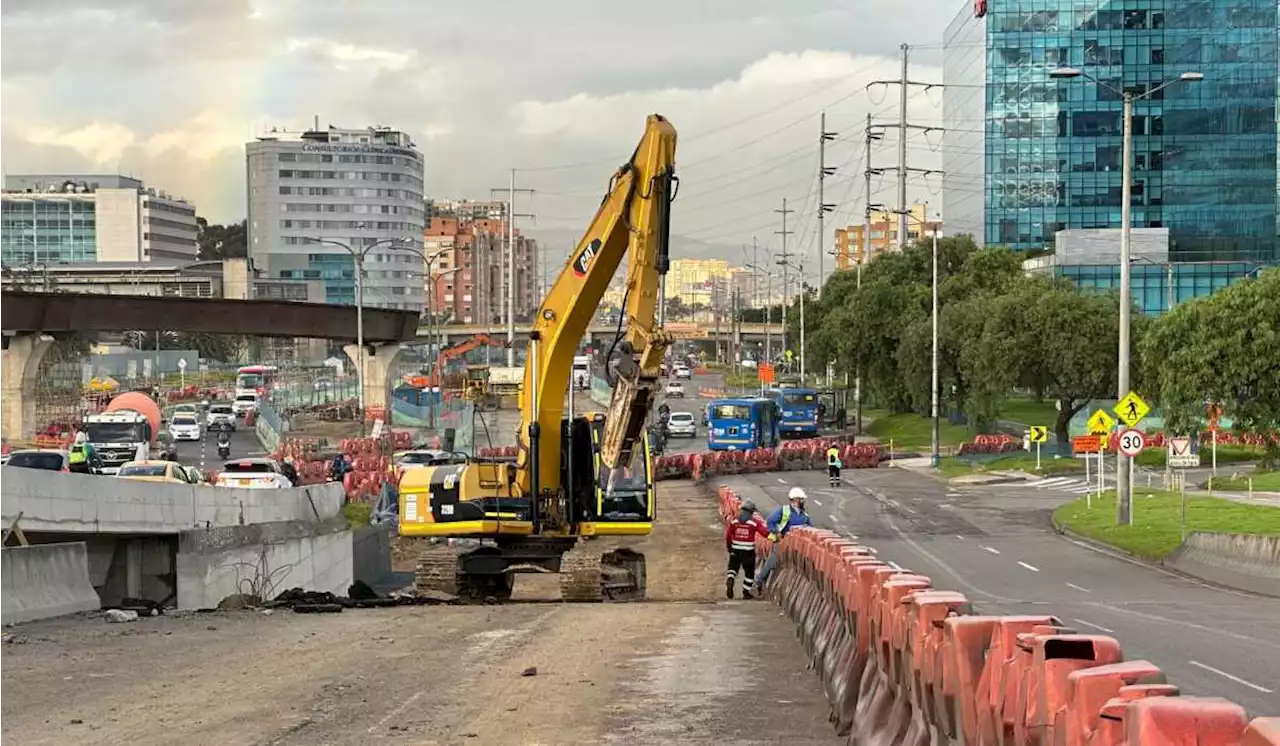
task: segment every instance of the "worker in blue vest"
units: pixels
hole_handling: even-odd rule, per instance
[[[803,488],[797,486],[790,489],[788,497],[788,503],[772,513],[766,521],[770,541],[776,543],[784,540],[794,527],[811,525],[811,521],[805,510],[806,493]],[[761,594],[767,581],[777,564],[778,553],[776,545],[766,559],[755,584],[757,595]]]

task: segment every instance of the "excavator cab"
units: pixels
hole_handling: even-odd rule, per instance
[[[651,445],[647,437],[642,440],[641,447],[634,449],[629,463],[609,468],[601,458],[605,419],[601,412],[575,417],[572,426],[566,419],[564,427],[564,451],[561,483],[564,487],[569,505],[568,522],[577,527],[574,533],[583,536],[620,535],[646,535],[652,532],[656,501],[652,464]]]

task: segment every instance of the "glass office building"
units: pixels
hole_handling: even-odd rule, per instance
[[[1280,173],[1277,169],[1280,8],[1270,0],[969,0],[946,31],[944,46],[944,215],[950,229],[979,236],[988,244],[1027,250],[1053,249],[1059,230],[1119,228],[1121,204],[1122,97],[1111,88],[1142,96],[1185,72],[1202,73],[1201,82],[1178,82],[1135,103],[1132,194],[1133,227],[1168,229],[1167,264],[1174,264],[1173,298],[1179,301],[1208,291],[1280,258]],[[1119,279],[1115,264],[1068,269],[1081,283],[1105,287]],[[1167,267],[1135,268],[1135,282],[1149,273],[1163,285],[1148,294],[1165,300],[1143,306],[1153,311],[1168,304]],[[1085,75],[1067,80],[1051,79],[1048,71],[1058,67],[1079,68]]]

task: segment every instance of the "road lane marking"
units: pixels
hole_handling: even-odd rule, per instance
[[[1017,564],[1031,571],[1035,572],[1039,572],[1039,569],[1027,563],[1022,561],[1018,561]]]
[[[816,499],[812,500],[816,506],[821,507],[822,507],[822,503]]]
[[[368,728],[367,732],[372,734],[388,722],[404,713],[416,701],[425,694],[425,690],[420,690],[411,696],[390,712],[375,724]]]
[[[1114,634],[1114,630],[1102,626],[1079,618],[1074,618],[1070,620],[1081,625],[1095,629],[1108,634]]]
[[[1273,693],[1273,690],[1253,683],[1216,668],[1207,665],[1194,660],[1188,660],[1189,664],[1219,675],[1240,684],[1248,687],[1265,694]]]
[[[782,484],[787,484],[786,480],[782,478],[777,478],[777,481]]]
[[[962,540],[965,538],[961,535],[956,535],[956,538],[960,540]]]
[[[1263,639],[1233,632],[1220,628],[1211,627],[1184,620],[1164,617],[1158,615],[1145,613],[1119,607],[1104,602],[1083,602],[1089,605],[1109,611],[1113,613],[1165,624],[1184,627],[1223,636],[1254,645],[1280,650],[1280,645],[1267,639]]]
[[[993,554],[998,555],[1000,554],[999,550],[988,546],[983,545],[981,548]]]
[[[1069,582],[1065,582],[1067,586],[1085,593],[1090,593],[1090,590],[1081,586]]]
[[[1091,543],[1078,540],[1065,535],[1061,537],[1068,542],[1084,549],[1133,565],[1158,572],[1170,577],[1195,585],[1218,592],[1236,596],[1255,598],[1252,594],[1206,583],[1186,575],[1175,573],[1161,567],[1149,564]]]

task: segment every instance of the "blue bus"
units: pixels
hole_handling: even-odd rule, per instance
[[[777,409],[774,400],[766,398],[726,398],[713,400],[708,406],[707,446],[711,450],[749,450],[762,447],[777,447],[779,439]]]
[[[768,391],[780,412],[780,431],[783,436],[808,437],[816,437],[819,431],[818,414],[819,393],[814,389],[795,387],[782,387]]]

